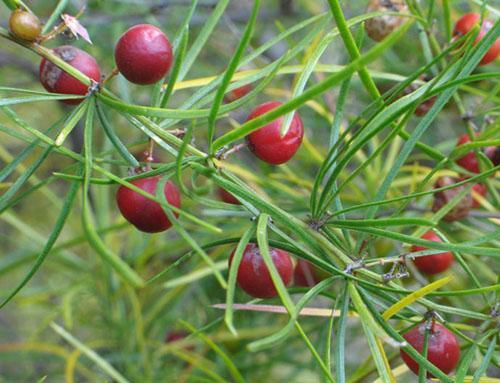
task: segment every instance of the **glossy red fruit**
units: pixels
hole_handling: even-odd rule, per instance
[[[251,243],[246,246],[240,265],[238,269],[237,278],[238,285],[247,293],[252,296],[258,298],[270,298],[276,296],[277,292],[272,281],[270,274],[265,264],[258,247],[256,244]],[[293,275],[293,264],[291,258],[288,253],[282,250],[274,248],[269,248],[271,258],[285,286],[291,282]],[[234,255],[235,249],[229,259],[229,265],[231,265]]]
[[[428,343],[427,360],[446,374],[448,374],[455,368],[459,361],[460,357],[460,347],[456,336],[446,328],[438,323],[434,323],[429,331]],[[422,323],[409,331],[403,336],[408,343],[417,351],[422,352],[423,348],[426,324]],[[401,349],[400,353],[403,360],[412,372],[418,375],[419,367],[418,363],[411,358],[405,351]],[[427,373],[427,378],[432,378],[433,374]]]
[[[219,187],[217,190],[219,196],[221,200],[225,202],[230,204],[241,205],[241,202],[237,199],[231,194],[222,188]]]
[[[252,84],[246,84],[227,93],[224,98],[225,102],[228,103],[235,101],[243,97],[250,92],[253,88]]]
[[[488,190],[486,186],[486,185],[478,183],[473,186],[472,189],[475,193],[483,197],[485,197],[487,194]],[[473,201],[472,206],[473,208],[477,208],[481,207],[481,204],[478,199],[474,198],[474,194],[473,197]]]
[[[164,231],[171,227],[171,223],[160,204],[147,198],[132,190],[122,185],[118,190],[116,198],[119,209],[124,217],[138,229],[144,232],[152,233]],[[134,180],[130,182],[137,187],[153,195],[156,195],[156,190],[160,177],[156,176]],[[169,204],[179,208],[181,204],[180,194],[178,189],[172,182],[167,181],[164,187],[164,194]]]
[[[173,59],[172,47],[166,35],[158,28],[152,25],[146,24],[139,24],[128,29],[120,38],[115,47],[115,62],[121,74],[128,80],[133,83],[141,85],[146,85],[155,83],[166,75],[171,66]]]
[[[37,16],[30,12],[18,9],[11,13],[9,20],[9,29],[13,36],[26,41],[35,41],[39,36],[41,32],[42,28],[41,22]]]
[[[295,268],[294,273],[294,281],[295,285],[303,287],[311,287],[319,283],[322,279],[319,274],[317,269],[309,262],[301,259],[299,259]]]
[[[54,93],[70,94],[77,95],[86,95],[88,92],[88,86],[84,84],[72,76],[61,69],[53,63],[44,58],[41,62],[39,71],[40,75],[40,81],[47,91]],[[70,65],[77,69],[95,81],[99,83],[101,75],[100,69],[94,57],[83,51],[72,46],[61,46],[53,49],[53,53]],[[76,99],[72,100],[63,100],[64,103],[73,105],[81,103],[84,99]]]
[[[471,172],[476,173],[480,173],[479,164],[477,157],[474,151],[470,151],[463,156],[457,159],[456,162],[457,164]],[[458,147],[467,143],[471,142],[470,138],[468,134],[464,134],[459,137],[456,147]]]
[[[453,32],[455,36],[459,36],[467,34],[475,25],[479,23],[481,18],[480,14],[476,13],[467,13],[459,19],[455,25]],[[480,65],[485,65],[493,61],[497,58],[500,53],[500,39],[497,39],[483,57],[479,64]],[[485,20],[481,26],[481,28],[474,42],[475,45],[485,36],[492,27],[493,23],[489,20]]]
[[[454,260],[453,254],[450,252],[444,252],[442,253],[434,254],[420,257],[416,257],[413,262],[418,269],[423,273],[428,275],[432,275],[440,273],[444,271],[450,267]],[[443,242],[433,231],[428,231],[420,238],[427,240],[437,242]],[[411,252],[417,252],[421,251],[428,250],[428,248],[421,246],[415,245],[411,247]]]
[[[444,220],[450,222],[458,220],[467,217],[471,208],[472,208],[473,201],[471,193],[466,193],[464,197],[443,217]],[[437,192],[434,195],[434,199],[432,207],[432,211],[437,212],[448,203],[467,186],[465,185],[461,185],[456,187]],[[438,178],[434,186],[435,189],[438,189],[456,184],[458,180],[456,177],[444,176],[439,178]]]
[[[285,118],[282,116],[259,129],[249,134],[246,138],[250,150],[260,159],[270,164],[277,165],[282,164],[290,160],[299,148],[302,142],[304,131],[303,123],[297,111],[295,112],[287,134],[281,138],[280,130]],[[258,117],[282,105],[282,102],[267,102],[256,107],[247,118],[247,122]]]

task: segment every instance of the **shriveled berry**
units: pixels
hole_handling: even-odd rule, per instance
[[[156,83],[167,74],[171,66],[173,58],[172,47],[166,35],[158,28],[152,25],[146,24],[139,24],[128,29],[120,38],[115,47],[115,60],[119,71],[126,79],[133,83],[141,85],[146,85]]]
[[[254,297],[261,298],[270,298],[276,296],[277,292],[259,249],[256,244],[250,243],[245,248],[242,259],[237,272],[237,280],[238,284],[245,292]],[[285,286],[291,282],[293,275],[293,264],[291,258],[288,253],[282,250],[274,248],[269,248],[271,258]],[[229,259],[229,265],[231,265],[235,251],[234,249]]]
[[[84,84],[69,74],[47,59],[43,58],[40,65],[40,81],[47,91],[53,93],[57,93],[79,95],[86,95],[88,92],[88,86]],[[72,46],[61,46],[54,49],[53,53],[70,65],[97,82],[100,81],[101,74],[100,69],[95,59],[87,53],[79,49]],[[78,104],[84,100],[81,99],[62,100],[67,104]]]
[[[259,158],[267,163],[277,165],[282,164],[291,159],[301,145],[304,132],[303,124],[298,112],[295,112],[288,131],[285,136],[281,137],[280,130],[284,121],[284,117],[282,116],[259,129],[249,134],[246,138],[250,150]],[[282,102],[267,102],[256,107],[247,118],[247,122],[258,117],[282,105]]]
[[[384,16],[379,16],[368,19],[365,23],[365,28],[367,33],[370,38],[376,41],[381,41],[404,23],[405,19],[406,18],[394,15],[382,15]],[[398,12],[403,13],[408,11],[408,8],[404,0],[370,0],[367,7],[367,12]]]
[[[42,28],[41,22],[38,17],[30,12],[18,9],[11,13],[9,20],[9,28],[12,35],[20,39],[27,41],[35,41],[39,36],[41,32]]]
[[[444,252],[442,253],[434,254],[420,257],[416,257],[413,262],[418,269],[423,273],[428,275],[432,275],[440,273],[446,270],[450,267],[453,262],[454,258],[452,252]],[[436,234],[432,231],[428,231],[420,238],[427,240],[437,242],[442,242],[441,238]],[[411,247],[411,252],[417,252],[427,250],[429,249],[423,246],[415,245]]]
[[[429,331],[428,341],[427,360],[446,374],[449,374],[457,365],[460,359],[460,346],[455,335],[445,327],[438,323],[434,323]],[[426,324],[422,323],[409,331],[403,335],[406,341],[416,350],[422,353],[425,338]],[[400,353],[403,360],[412,372],[418,375],[419,369],[419,364],[410,357],[405,351],[401,349]],[[427,377],[432,379],[433,375],[427,372]]]
[[[294,273],[294,281],[295,285],[303,287],[311,287],[319,283],[325,276],[323,272],[309,262],[302,259],[299,259],[295,268]]]
[[[250,92],[253,88],[252,84],[246,84],[229,92],[225,95],[224,100],[227,103],[229,103],[237,100],[243,97]]]
[[[468,215],[473,203],[473,201],[471,193],[467,193],[443,218],[444,220],[449,222],[459,220],[466,217]],[[460,192],[467,186],[462,185],[454,188],[444,190],[435,193],[432,211],[436,212],[439,210],[456,196]],[[439,177],[434,186],[436,188],[440,188],[452,185],[459,181],[456,178],[447,176]]]
[[[455,25],[453,32],[455,36],[461,36],[467,34],[475,25],[479,23],[481,18],[480,14],[476,13],[467,13],[459,19]],[[500,38],[498,38],[489,49],[483,57],[479,64],[480,65],[485,65],[490,63],[494,61],[499,56],[500,52]],[[492,22],[488,20],[484,20],[482,24],[479,32],[474,42],[474,45],[478,43],[488,32],[493,26]]]
[[[126,220],[133,224],[139,230],[144,232],[153,233],[164,231],[171,227],[172,225],[160,204],[147,198],[132,190],[122,185],[118,190],[116,197],[117,203],[120,211]],[[157,185],[160,180],[160,176],[155,176],[130,181],[133,185],[154,196],[156,195],[156,191]],[[171,181],[166,181],[163,191],[166,198],[169,204],[178,208],[181,206],[181,197],[178,189]]]
[[[241,202],[230,193],[228,192],[224,189],[219,187],[217,190],[219,196],[221,200],[225,202],[230,204],[241,205]]]

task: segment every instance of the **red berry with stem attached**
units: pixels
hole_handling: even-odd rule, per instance
[[[303,124],[299,114],[295,112],[287,133],[282,137],[280,131],[284,121],[284,117],[282,116],[271,122],[259,129],[249,134],[246,138],[250,150],[260,159],[270,164],[277,165],[282,164],[291,159],[301,145],[304,132]],[[247,122],[258,117],[282,105],[282,102],[267,102],[256,107],[247,118]]]
[[[420,257],[416,257],[413,262],[418,269],[423,273],[428,275],[432,275],[440,273],[444,271],[450,267],[453,262],[454,258],[452,252],[444,252],[442,253],[434,254]],[[437,242],[442,242],[441,238],[436,234],[432,231],[428,231],[420,238],[427,240]],[[423,246],[414,245],[410,248],[412,252],[417,252],[427,250],[429,249]]]
[[[53,93],[57,93],[79,95],[87,95],[89,87],[61,69],[55,64],[43,57],[41,62],[39,71],[40,75],[40,81],[47,91]],[[100,69],[94,57],[83,51],[73,46],[61,46],[53,49],[53,53],[70,65],[97,82],[100,81],[101,74]],[[72,99],[70,100],[63,100],[64,103],[71,104],[78,104],[82,102],[82,99]]]
[[[11,13],[9,20],[9,29],[13,36],[26,41],[35,41],[39,36],[41,32],[42,28],[41,22],[37,16],[30,12],[18,9]]]
[[[152,84],[157,82],[166,75],[172,64],[173,58],[172,47],[166,35],[158,28],[152,25],[146,24],[139,24],[128,29],[120,38],[115,47],[115,59],[117,67],[120,72],[126,79],[135,84],[144,85]]]
[[[277,292],[263,258],[257,245],[250,242],[245,248],[242,259],[237,272],[237,280],[238,284],[245,292],[254,297],[259,298],[270,298],[276,296]],[[282,250],[274,248],[269,248],[270,255],[274,265],[278,272],[285,286],[289,284],[293,276],[293,264],[291,258],[288,253]],[[232,263],[235,251],[235,249],[229,259],[229,266]]]
[[[225,190],[225,189],[219,187],[217,190],[219,196],[222,201],[230,204],[241,205],[241,202],[230,193]]]
[[[458,363],[460,358],[460,346],[455,335],[445,327],[437,323],[433,323],[429,332],[428,341],[427,360],[446,374],[450,373],[454,369]],[[422,323],[409,331],[403,335],[404,339],[416,350],[422,353],[426,328],[426,323]],[[419,364],[410,357],[405,351],[401,349],[400,353],[403,360],[412,372],[418,374],[419,368]],[[432,378],[433,374],[427,373],[427,378]]]
[[[118,190],[116,198],[119,209],[123,216],[138,229],[144,232],[153,233],[164,231],[171,227],[171,223],[161,205],[122,185]],[[156,197],[156,191],[157,185],[160,180],[160,176],[156,176],[132,180],[131,184]],[[166,181],[163,191],[166,198],[169,204],[178,208],[180,207],[181,201],[179,190],[171,181]]]
[[[237,100],[243,97],[250,92],[253,88],[252,84],[247,84],[233,90],[229,92],[225,95],[224,100],[227,103],[229,103]]]
[[[456,36],[461,36],[467,34],[475,25],[479,23],[481,18],[480,14],[476,13],[467,13],[458,20],[455,25],[453,33]],[[492,46],[489,49],[483,57],[479,64],[480,65],[485,65],[492,62],[497,58],[500,53],[500,39],[496,39]],[[479,32],[474,42],[476,44],[485,36],[492,27],[493,23],[488,20],[484,20]]]

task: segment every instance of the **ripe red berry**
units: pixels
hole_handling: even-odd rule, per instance
[[[487,194],[488,190],[486,186],[486,185],[480,183],[473,185],[472,189],[475,193],[483,197],[485,197]],[[477,208],[481,207],[481,204],[478,199],[475,198],[473,194],[473,202],[472,206],[473,208]]]
[[[11,13],[9,20],[9,28],[12,35],[20,39],[28,41],[35,41],[39,36],[42,30],[42,26],[40,21],[37,16],[30,12],[18,9]]]
[[[139,24],[128,29],[120,38],[115,47],[115,58],[116,64],[121,74],[128,80],[133,83],[141,85],[146,85],[155,83],[165,76],[171,66],[173,58],[172,47],[166,35],[158,28],[152,25],[146,24]]]
[[[293,273],[293,280],[297,286],[307,287],[311,287],[319,283],[321,280],[318,275],[316,268],[309,262],[302,259],[299,259]]]
[[[224,98],[225,102],[228,103],[235,101],[243,97],[250,92],[253,88],[252,84],[246,84],[227,93]]]
[[[241,205],[241,202],[237,199],[231,194],[222,188],[219,187],[217,191],[220,198],[223,201],[230,204]]]
[[[238,285],[251,296],[259,298],[270,298],[276,296],[277,292],[272,281],[270,274],[265,264],[257,244],[250,243],[246,247],[240,264],[238,269],[237,278]],[[288,253],[282,250],[274,248],[269,248],[271,258],[285,286],[289,284],[293,275],[293,263]],[[233,251],[229,259],[229,265],[231,265],[235,251]]]
[[[455,36],[459,36],[467,34],[475,25],[479,23],[481,18],[480,14],[476,13],[467,13],[459,19],[455,25],[453,32]],[[485,65],[493,61],[497,58],[500,53],[500,39],[496,39],[493,44],[483,57],[479,64],[480,65]],[[478,43],[487,33],[493,26],[492,22],[488,20],[484,20],[480,30],[474,42],[474,45]]]
[[[123,216],[138,229],[144,232],[153,233],[164,231],[171,227],[171,223],[160,204],[147,198],[132,190],[122,185],[118,190],[116,197],[119,209]],[[150,194],[156,195],[156,190],[160,177],[154,176],[131,181],[132,184]],[[164,194],[169,204],[178,208],[180,207],[181,201],[179,190],[172,182],[167,181],[164,187]]]
[[[433,323],[429,334],[428,341],[427,360],[446,374],[450,373],[454,369],[458,363],[460,358],[460,346],[454,334],[445,327],[437,323]],[[418,351],[422,353],[426,328],[426,324],[422,323],[409,331],[403,336],[408,343]],[[418,374],[419,368],[418,363],[411,358],[405,351],[401,349],[400,353],[403,360],[414,374]],[[427,373],[427,378],[432,378],[433,374]]]
[[[471,172],[476,173],[480,173],[479,165],[477,157],[474,151],[471,151],[456,160],[457,164]],[[470,138],[468,134],[464,134],[459,137],[456,147],[458,147],[467,143],[471,142]]]
[[[452,252],[444,252],[442,253],[434,254],[420,257],[416,257],[413,262],[418,269],[423,273],[428,275],[432,275],[440,273],[444,271],[450,267],[453,262],[454,258]],[[427,240],[437,242],[443,242],[433,231],[428,231],[420,238]],[[415,245],[411,247],[411,252],[417,252],[427,250],[427,247]]]
[[[368,19],[365,23],[365,28],[369,37],[375,41],[381,41],[401,25],[405,22],[405,18],[393,15],[382,15],[384,16],[379,16]],[[367,8],[367,12],[398,12],[405,13],[408,9],[404,0],[369,0]]]
[[[282,164],[291,159],[301,145],[304,132],[303,124],[299,114],[295,112],[287,134],[281,138],[280,130],[284,121],[284,117],[280,117],[259,129],[249,134],[246,138],[250,150],[260,159],[270,164],[277,165]],[[256,107],[246,119],[249,121],[272,110],[283,104],[280,102],[267,102]]]
[[[88,91],[88,86],[84,84],[72,76],[61,69],[53,63],[43,58],[40,65],[40,79],[42,84],[46,90],[53,93],[57,93],[79,95],[86,95]],[[95,59],[87,53],[79,49],[72,46],[61,46],[54,49],[53,53],[69,64],[95,81],[99,83],[101,75],[100,69]],[[67,104],[78,104],[84,100],[81,99],[62,100]]]
[[[459,220],[466,217],[472,207],[473,202],[471,193],[467,193],[443,218],[444,220],[449,222]],[[462,185],[456,187],[435,193],[433,202],[432,211],[436,212],[449,202],[460,192],[467,186]],[[459,181],[455,177],[444,176],[439,178],[434,185],[435,188],[440,188],[453,185]]]

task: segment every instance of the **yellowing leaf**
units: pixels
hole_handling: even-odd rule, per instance
[[[410,305],[420,298],[438,289],[449,282],[450,282],[451,278],[450,277],[446,277],[427,285],[416,291],[410,294],[401,300],[397,302],[387,309],[382,315],[385,320],[389,319],[404,308]]]

